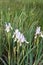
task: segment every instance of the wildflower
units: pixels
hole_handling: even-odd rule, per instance
[[[36,28],[35,37],[34,37],[36,40],[37,36],[38,34],[39,36],[41,32],[40,27],[40,26]]]
[[[20,41],[20,36],[21,34],[18,29],[16,29],[12,37],[13,39],[14,37],[16,42],[17,40]]]
[[[35,38],[34,36],[35,40],[37,38],[37,34],[38,35],[43,38],[43,35],[41,31],[40,26],[36,28]]]
[[[23,42],[28,43],[30,42],[27,42],[23,34],[21,33],[20,32],[18,29],[16,29],[13,35],[13,38],[15,38],[14,41],[20,42],[20,45],[21,47],[22,44],[21,43],[25,43]]]
[[[41,33],[40,28],[41,27],[37,27],[36,30],[35,36],[36,35],[37,35]]]
[[[5,26],[5,31],[8,32],[11,30],[12,30],[12,28],[10,23],[6,23]]]

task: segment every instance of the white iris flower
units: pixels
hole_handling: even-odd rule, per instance
[[[5,31],[8,32],[11,30],[12,30],[12,28],[10,23],[6,23],[5,26]]]
[[[42,33],[41,32],[40,27],[38,27],[37,26],[35,35]]]
[[[20,43],[20,47],[22,44],[21,43],[25,43],[23,42],[28,43],[30,42],[27,42],[23,34],[21,33],[20,32],[17,28],[14,33],[12,38],[15,38],[14,41],[20,42]]]
[[[37,35],[41,35],[39,36],[43,38],[43,35],[41,31],[41,27],[40,26],[36,28],[35,39],[37,38]]]

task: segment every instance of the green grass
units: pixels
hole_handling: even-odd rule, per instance
[[[34,37],[35,31],[37,26],[41,26],[41,30],[43,31],[43,0],[10,0],[12,1],[8,0],[8,2],[5,0],[6,1],[0,0],[0,65],[4,65],[2,64],[7,65],[43,65],[43,38],[38,37],[35,41]],[[20,31],[21,32],[23,33],[26,38],[27,41],[29,41],[29,44],[24,43],[20,48],[19,44],[18,42],[18,46],[17,44],[16,46],[17,42],[14,43],[12,38],[13,32],[17,27]],[[12,27],[13,27],[13,30],[11,32],[7,33],[4,31],[5,29],[4,25],[5,27],[5,22],[10,22]],[[3,58],[4,55],[4,60]]]

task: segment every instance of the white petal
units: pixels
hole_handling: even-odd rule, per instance
[[[28,45],[29,42],[25,40],[25,41]]]
[[[34,38],[35,38],[36,40],[37,36],[36,34]]]
[[[36,35],[39,34],[40,34],[40,27],[37,27],[36,31]]]
[[[16,37],[19,41],[20,39],[21,33],[19,32],[17,34],[16,32]]]
[[[17,29],[16,28],[15,33],[18,33],[20,31]]]
[[[25,38],[23,34],[21,34],[20,40],[22,43],[25,42]]]
[[[8,27],[4,30],[7,32],[11,31],[10,30]]]
[[[43,39],[43,34],[41,32],[41,36]]]

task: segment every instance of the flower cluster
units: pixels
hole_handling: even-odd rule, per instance
[[[38,35],[43,38],[43,34],[41,30],[41,27],[40,26],[36,28],[35,37],[36,40],[37,36]]]
[[[20,32],[17,28],[14,33],[12,38],[15,38],[14,42],[15,41],[20,42],[20,43],[20,47],[22,44],[21,43],[25,43],[23,42],[28,43],[30,42],[27,42],[23,34],[21,33]]]
[[[15,41],[19,42],[21,47],[22,44],[21,43],[25,43],[23,42],[28,43],[30,42],[27,42],[27,41],[25,37],[24,37],[23,33],[22,33],[17,29],[16,29],[13,34],[12,38],[13,38],[15,43]],[[36,28],[35,37],[36,40],[37,36],[39,36],[43,38],[43,34],[41,30],[41,27],[40,26]],[[9,31],[13,29],[10,23],[6,23],[5,26],[5,31],[8,32],[6,33],[11,32]]]
[[[5,31],[8,32],[11,30],[12,30],[12,28],[10,23],[6,23],[5,26]]]

